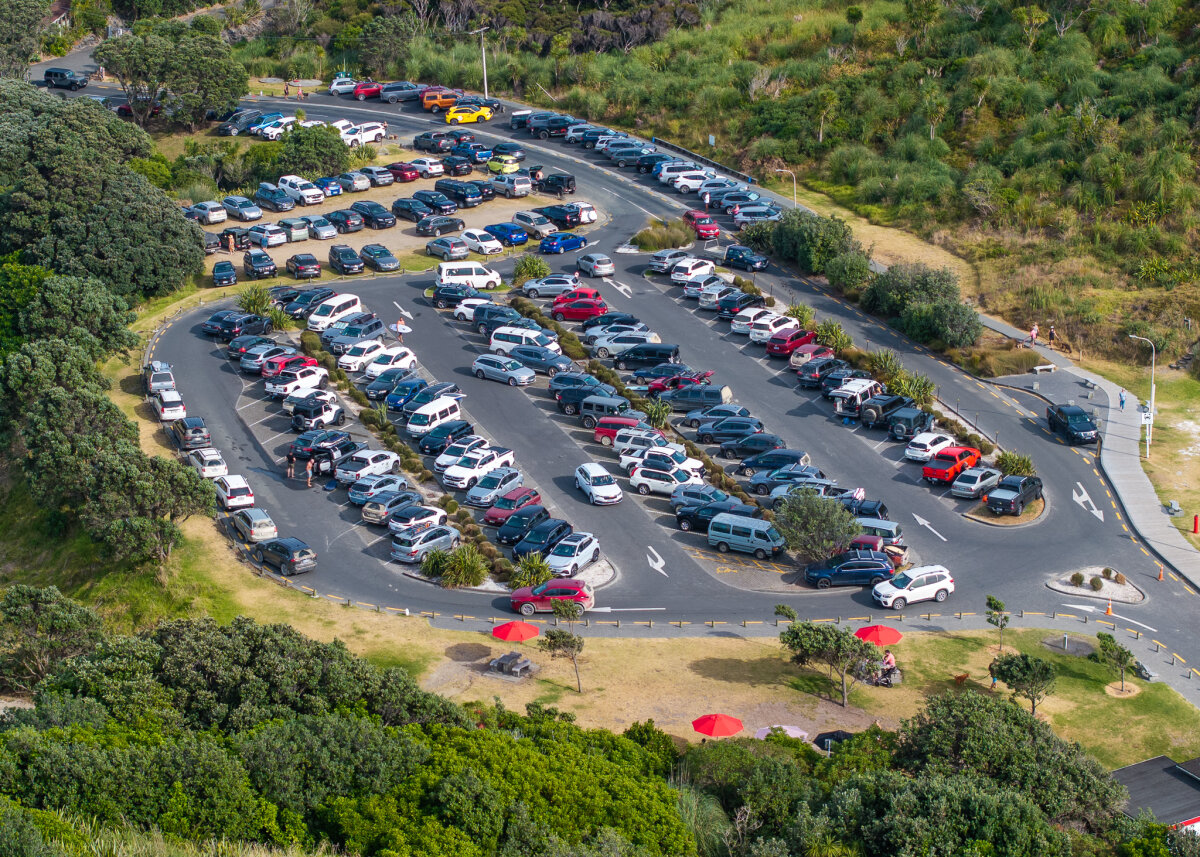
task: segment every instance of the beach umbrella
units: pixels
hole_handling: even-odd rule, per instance
[[[741,721],[731,716],[723,714],[707,714],[692,721],[693,728],[696,732],[713,737],[727,737],[742,731],[743,725]]]
[[[900,632],[890,626],[876,625],[862,627],[853,633],[860,639],[878,646],[884,646],[893,645],[899,642],[903,636]]]
[[[539,629],[531,624],[518,620],[514,620],[493,628],[492,634],[495,638],[507,642],[524,642],[539,636]]]

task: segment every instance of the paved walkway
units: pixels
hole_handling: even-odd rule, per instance
[[[1037,383],[1040,393],[1048,398],[1062,396],[1092,410],[1096,415],[1102,434],[1100,465],[1124,509],[1129,522],[1148,546],[1195,587],[1200,588],[1200,551],[1191,545],[1173,524],[1139,461],[1143,453],[1140,406],[1136,398],[1128,393],[1125,408],[1120,407],[1121,388],[1104,378],[1079,368],[1064,354],[1040,344],[1035,347],[1046,363],[1060,367],[1050,374],[1020,376],[1018,386],[1032,390]],[[981,314],[980,319],[989,329],[1015,339],[1028,340],[1028,333],[999,320]],[[1006,383],[1017,379],[1005,378]]]

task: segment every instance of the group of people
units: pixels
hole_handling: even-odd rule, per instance
[[[297,82],[294,86],[297,99],[302,100],[306,98],[301,85]],[[285,82],[284,95],[285,98],[289,98],[291,89],[293,85],[289,82]]]
[[[286,457],[287,469],[286,474],[288,479],[295,479],[295,469],[297,461],[297,456],[289,449]],[[305,462],[305,471],[307,483],[307,487],[311,488],[314,471],[314,459],[310,456]]]
[[[1031,327],[1029,337],[1025,343],[1029,348],[1037,345],[1040,329],[1038,324],[1034,323]],[[1057,337],[1054,325],[1050,325],[1046,339],[1049,348],[1054,350]]]

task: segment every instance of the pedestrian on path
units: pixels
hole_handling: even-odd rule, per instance
[[[1048,340],[1048,345],[1051,350],[1055,350],[1056,334],[1054,325],[1050,325],[1047,338]]]
[[[295,472],[296,455],[290,449],[287,455],[287,478],[290,479],[294,478]]]
[[[313,458],[310,457],[306,462],[307,487],[312,488],[312,481],[314,466]]]
[[[995,657],[989,665],[988,670],[989,675],[991,678],[991,684],[988,689],[993,691],[998,680],[996,673],[997,660]]]
[[[1030,329],[1029,347],[1035,347],[1037,344],[1037,339],[1039,332],[1039,327],[1035,322]]]
[[[1121,410],[1124,411],[1126,406],[1127,394],[1125,389],[1121,389],[1119,396],[1119,402]]]
[[[284,97],[289,99],[290,95],[290,87],[289,83],[285,81]]]

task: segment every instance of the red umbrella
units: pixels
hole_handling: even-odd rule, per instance
[[[725,737],[737,734],[744,728],[741,721],[731,716],[723,714],[708,714],[693,720],[692,724],[695,731],[712,737]]]
[[[861,628],[854,632],[855,636],[867,642],[880,646],[884,646],[896,644],[902,639],[903,635],[892,627],[880,625],[873,625]]]
[[[514,620],[494,627],[492,633],[495,638],[508,642],[523,642],[538,636],[539,632],[538,628],[531,624],[518,620]]]

